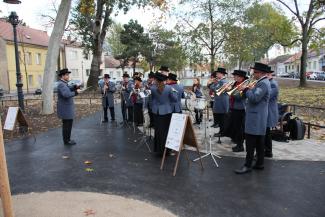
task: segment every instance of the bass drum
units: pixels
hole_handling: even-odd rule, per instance
[[[204,110],[206,108],[206,104],[207,104],[205,99],[203,98],[198,98],[196,99],[195,100],[195,104],[194,108],[198,110]]]

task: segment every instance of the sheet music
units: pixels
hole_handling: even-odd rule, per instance
[[[185,125],[187,116],[184,114],[177,114],[175,112],[172,116],[167,138],[166,143],[166,148],[169,148],[176,151],[179,151],[182,140],[183,133],[185,130]]]
[[[6,130],[13,130],[14,128],[15,122],[17,117],[18,111],[19,108],[17,107],[9,107],[8,110],[4,126],[5,131]]]

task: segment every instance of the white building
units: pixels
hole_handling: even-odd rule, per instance
[[[77,80],[82,82],[86,85],[90,72],[91,64],[93,57],[94,56],[90,53],[85,57],[81,43],[75,41],[71,41],[70,37],[66,40],[63,40],[61,45],[62,53],[62,58],[63,64],[62,64],[64,68],[68,68],[71,72],[70,79],[73,80]],[[100,65],[100,69],[103,70],[104,68],[104,55],[102,55],[102,64]]]
[[[112,80],[119,81],[123,80],[122,79],[123,74],[126,73],[130,75],[131,78],[133,75],[133,70],[132,63],[131,63],[127,66],[124,69],[124,73],[120,65],[120,61],[116,59],[112,56],[106,56],[104,57],[105,61],[105,67],[104,72],[109,74]],[[142,68],[137,64],[135,71],[136,72],[144,73],[144,69]]]
[[[286,72],[285,62],[293,55],[282,55],[273,59],[268,63],[271,67],[274,72],[276,76],[280,76],[285,74]]]

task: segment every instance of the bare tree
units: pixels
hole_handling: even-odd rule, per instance
[[[317,31],[315,25],[320,21],[325,19],[325,15],[323,9],[317,0],[309,0],[308,7],[308,11],[303,11],[298,5],[298,0],[290,0],[290,2],[293,6],[283,0],[275,0],[280,3],[284,6],[293,14],[300,25],[301,31],[299,38],[295,39],[290,45],[291,45],[299,41],[301,42],[301,51],[302,53],[300,63],[301,67],[300,68],[300,82],[299,87],[306,87],[306,73],[308,53],[308,45],[312,37]],[[303,1],[306,2],[308,1]]]
[[[55,21],[54,26],[49,42],[48,51],[45,64],[45,69],[44,71],[42,93],[43,103],[42,114],[51,114],[54,112],[53,107],[53,84],[55,76],[55,70],[57,63],[57,59],[59,52],[60,43],[65,29],[71,6],[71,0],[62,0],[60,5],[58,11]]]

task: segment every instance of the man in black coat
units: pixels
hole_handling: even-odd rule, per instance
[[[57,93],[58,97],[57,106],[57,114],[60,119],[62,119],[62,133],[63,137],[64,145],[74,145],[77,143],[76,142],[70,139],[71,135],[72,123],[73,125],[74,111],[75,109],[73,97],[77,95],[80,91],[80,90],[77,86],[69,87],[68,84],[70,71],[67,69],[63,69],[58,72],[58,75],[60,79],[58,83]]]

